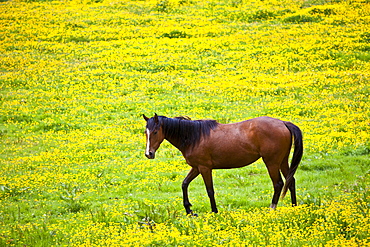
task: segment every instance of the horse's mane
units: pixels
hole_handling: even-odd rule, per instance
[[[215,120],[192,120],[188,117],[183,117],[183,116],[172,118],[168,118],[160,115],[159,120],[162,124],[163,129],[166,139],[172,140],[176,142],[181,142],[181,147],[193,147],[198,144],[202,137],[210,136],[210,131],[215,129],[219,123]]]

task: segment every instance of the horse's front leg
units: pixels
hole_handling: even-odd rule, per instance
[[[212,212],[217,213],[218,213],[218,208],[217,210],[214,194],[215,194],[214,191],[212,175],[212,169],[204,166],[200,166],[198,169],[202,176],[205,184],[208,196],[209,197],[211,206]]]
[[[189,208],[192,206],[190,202],[189,203],[188,191],[188,187],[191,181],[196,178],[199,174],[199,170],[198,169],[193,167],[189,172],[182,184],[183,198],[183,204],[185,208],[187,214],[193,214],[191,209]]]

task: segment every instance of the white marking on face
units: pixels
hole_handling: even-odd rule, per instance
[[[146,129],[147,139],[147,144],[145,154],[148,155],[149,155],[150,140],[150,133],[149,129]]]

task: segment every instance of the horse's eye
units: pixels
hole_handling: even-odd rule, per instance
[[[156,135],[157,133],[157,131],[154,131],[153,134]]]

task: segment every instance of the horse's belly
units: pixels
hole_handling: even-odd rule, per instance
[[[216,169],[226,169],[243,167],[248,165],[254,162],[260,158],[261,157],[257,154],[249,153],[239,153],[231,152],[229,153],[225,152],[221,155],[214,155],[212,156],[212,160],[213,168]]]

